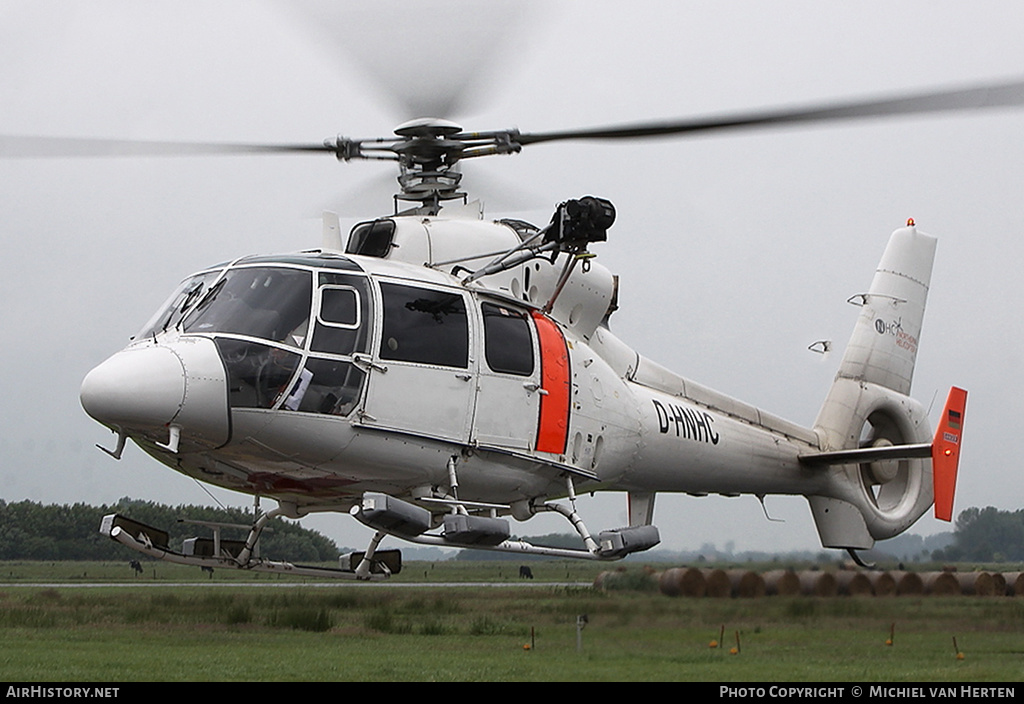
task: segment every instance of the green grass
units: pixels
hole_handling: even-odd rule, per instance
[[[674,599],[647,592],[602,592],[586,587],[433,587],[411,588],[349,584],[320,588],[299,585],[268,589],[197,584],[139,589],[104,587],[87,589],[0,586],[0,670],[9,681],[282,681],[367,680],[461,681],[472,680],[546,681],[573,680],[616,681],[1018,681],[1024,665],[1024,598],[850,598]],[[581,653],[576,650],[576,617],[588,614]],[[725,626],[724,648],[708,647]],[[952,643],[953,635],[966,658],[958,662]],[[729,654],[739,632],[740,653]],[[895,644],[884,645],[895,623]]]
[[[25,583],[157,583],[166,582],[203,584],[229,582],[243,582],[297,584],[330,581],[322,577],[301,577],[282,574],[270,574],[231,569],[216,569],[212,575],[202,572],[198,567],[148,560],[142,561],[143,573],[139,576],[130,568],[127,557],[124,561],[110,562],[91,561],[59,562],[11,561],[0,563],[0,587]],[[519,582],[519,563],[510,561],[441,561],[441,562],[408,562],[399,574],[388,580],[397,583],[418,582]],[[591,583],[600,571],[609,569],[607,564],[575,560],[550,560],[530,563],[536,582],[576,582]],[[337,563],[323,563],[324,567],[337,567]]]

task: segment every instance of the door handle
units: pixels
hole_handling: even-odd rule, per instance
[[[354,367],[355,366],[364,372],[375,370],[385,374],[389,369],[385,366],[375,363],[369,358],[360,354],[353,354],[351,357]]]

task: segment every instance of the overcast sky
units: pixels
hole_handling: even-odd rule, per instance
[[[448,117],[475,131],[510,127],[541,131],[940,88],[1024,77],[1024,8],[1013,2],[657,2],[427,3],[430,17],[409,17],[400,3],[200,2],[0,2],[0,134],[180,140],[314,142],[333,135],[382,136],[420,111],[451,105]],[[1023,507],[1021,463],[1011,452],[1024,412],[1021,387],[1024,226],[1024,109],[776,129],[624,144],[538,144],[517,155],[466,165],[466,184],[495,217],[510,215],[543,223],[560,200],[590,194],[611,198],[619,213],[608,242],[592,248],[621,279],[620,309],[612,318],[612,330],[643,354],[686,376],[803,424],[812,424],[839,361],[806,351],[819,338],[845,345],[859,310],[845,300],[866,289],[890,232],[911,218],[940,240],[913,392],[936,416],[950,384],[970,390],[956,512],[970,506]],[[319,246],[319,211],[336,208],[346,225],[390,211],[391,173],[385,163],[340,164],[328,156],[0,160],[0,271],[3,395],[0,405],[0,499],[66,503],[113,503],[122,496],[172,503],[250,504],[248,497],[195,483],[130,447],[118,463],[94,448],[114,438],[82,412],[77,395],[85,373],[128,342],[182,278],[201,267],[248,253],[286,251]],[[820,544],[803,498],[768,497],[769,523],[754,497],[724,499],[661,495],[654,515],[667,548],[733,543],[737,549],[817,548]],[[625,498],[618,495],[580,503],[591,531],[624,524]],[[362,547],[371,533],[346,516],[311,522],[344,544]],[[570,529],[546,518],[544,523],[512,526],[518,534]],[[949,527],[927,517],[913,530],[929,534]]]

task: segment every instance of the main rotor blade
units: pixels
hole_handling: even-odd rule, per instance
[[[149,156],[169,156],[250,154],[327,152],[334,153],[337,149],[323,144],[262,144],[183,142],[56,137],[12,135],[0,135],[0,158],[100,157]]]
[[[720,115],[716,116],[552,132],[524,133],[517,136],[515,142],[523,145],[562,140],[647,138],[728,129],[752,128],[793,123],[823,122],[898,115],[922,114],[936,112],[970,110],[1024,105],[1024,80],[1012,82],[890,98],[814,105],[802,107]]]
[[[325,54],[337,56],[347,64],[354,63],[370,81],[397,109],[402,120],[421,117],[451,118],[476,110],[488,102],[491,93],[503,84],[508,67],[517,65],[514,53],[524,52],[523,43],[528,39],[527,24],[536,26],[541,22],[534,16],[541,3],[525,3],[520,0],[492,0],[484,4],[473,0],[376,0],[371,3],[339,3],[334,0],[292,0],[285,4],[289,16],[309,32]]]

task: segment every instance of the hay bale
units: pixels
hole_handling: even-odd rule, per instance
[[[889,572],[871,572],[869,576],[875,596],[892,596],[896,594],[896,580]]]
[[[661,593],[670,596],[703,597],[706,592],[706,584],[704,576],[700,570],[691,567],[689,568],[671,568],[661,573],[658,583]]]
[[[1006,594],[1009,596],[1024,596],[1024,572],[1003,573],[1006,584]]]
[[[766,594],[770,595],[789,596],[798,595],[800,592],[800,581],[794,571],[790,570],[772,570],[763,575],[766,588]]]
[[[613,582],[616,578],[620,578],[626,573],[626,567],[620,566],[613,570],[603,571],[598,574],[594,581],[593,586],[600,589],[608,589],[611,582]]]
[[[748,570],[728,570],[727,574],[730,584],[730,593],[733,597],[748,598],[755,598],[764,597],[766,590],[765,580],[759,573]]]
[[[720,569],[703,569],[701,571],[705,580],[706,588],[705,595],[711,597],[720,598],[729,597],[731,594],[731,582],[726,572]]]
[[[916,573],[903,571],[895,571],[891,573],[896,585],[896,593],[898,596],[915,595],[924,595],[924,585],[921,576]]]
[[[835,574],[839,594],[849,596],[870,596],[874,594],[874,590],[871,580],[864,572],[857,570],[841,570]]]
[[[969,573],[957,573],[954,575],[960,586],[962,593],[966,595],[983,596],[992,596],[994,593],[994,582],[991,575],[986,572],[973,572]]]
[[[939,572],[931,572],[923,573],[921,576],[925,594],[937,596],[952,596],[961,594],[962,590],[956,574],[945,571]]]
[[[679,593],[675,586],[674,582],[669,575],[673,570],[679,568],[671,568],[657,574],[656,578],[659,592],[664,595],[674,597],[679,596]]]
[[[838,585],[835,577],[830,572],[814,571],[809,570],[797,573],[800,582],[801,594],[808,596],[832,597],[838,595]]]
[[[1003,573],[995,572],[990,573],[993,581],[993,595],[998,596],[1004,596],[1008,595],[1008,583]]]

